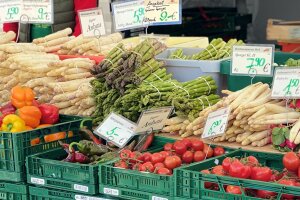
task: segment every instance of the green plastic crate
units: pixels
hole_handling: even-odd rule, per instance
[[[69,142],[73,141],[78,140],[78,131],[84,118],[73,116],[61,115],[59,123],[55,125],[35,130],[18,133],[12,133],[0,132],[0,180],[8,181],[19,182],[25,181],[26,177],[25,162],[26,156],[34,154],[56,148],[60,146],[57,141],[45,143],[43,137],[50,134],[65,131],[74,131],[74,137],[61,140],[64,142]],[[41,143],[34,146],[30,144],[31,140],[40,137]],[[88,126],[91,126],[91,121],[89,120]]]
[[[52,189],[37,187],[29,186],[29,194],[30,200],[114,200],[114,198],[105,196],[106,195],[91,195],[93,196],[80,194],[69,192],[71,191],[64,191]]]
[[[100,193],[109,195],[109,192],[112,188],[112,196],[116,196],[122,198],[128,199],[149,200],[163,198],[160,200],[169,200],[174,199],[174,176],[167,176],[150,173],[147,173],[131,170],[116,168],[112,165],[116,162],[113,161],[99,166],[99,181]],[[229,148],[226,148],[226,152],[233,150]],[[152,152],[157,152],[163,150],[161,149]]]
[[[27,157],[26,168],[27,166],[27,182],[31,184],[40,185],[39,183],[42,183],[43,187],[46,187],[74,192],[78,192],[92,195],[97,194],[99,189],[98,178],[98,165],[93,165],[73,163],[63,162],[60,161],[67,157],[67,153],[63,149],[59,148],[59,149],[50,150],[45,152],[32,155]],[[176,140],[157,136],[155,136],[152,145],[148,148],[151,150],[161,149],[166,143],[170,142],[174,142]]]
[[[260,163],[273,169],[282,170],[283,168],[282,160],[283,154],[265,153],[246,151],[240,149],[227,154],[226,156],[222,156],[216,159],[212,159],[199,163],[193,164],[189,166],[183,167],[175,171],[175,193],[176,199],[211,200],[215,199],[224,200],[230,199],[235,200],[243,200],[258,199],[245,194],[239,195],[229,194],[225,192],[223,186],[227,185],[231,185],[240,186],[244,188],[265,190],[274,192],[279,193],[277,200],[279,200],[282,194],[292,194],[296,196],[300,196],[300,187],[289,187],[279,184],[252,180],[246,179],[240,179],[227,176],[219,176],[211,174],[204,174],[200,173],[201,170],[208,169],[214,167],[217,163],[221,164],[223,160],[227,157],[235,157],[254,156],[258,159]],[[204,188],[204,182],[210,182],[218,184],[220,191],[216,191]]]
[[[231,73],[231,60],[221,61],[221,71],[220,73],[224,75],[226,80],[227,80],[227,85],[228,89],[232,91],[236,91],[241,89],[251,84],[251,80],[252,78],[248,76],[233,75],[229,74]],[[290,58],[296,59],[300,59],[300,54],[287,53],[281,52],[275,52],[274,58],[274,62],[278,64],[279,65],[285,64],[286,61]],[[256,76],[252,81],[252,83],[263,82],[263,83],[272,84],[273,78],[272,76]]]
[[[24,184],[19,184],[4,182],[0,182],[0,199],[3,200],[29,200],[28,195],[28,189],[26,185]]]

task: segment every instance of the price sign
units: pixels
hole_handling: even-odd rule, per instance
[[[23,0],[23,8],[22,13],[24,16],[24,18],[21,18],[21,21],[31,23],[47,24],[51,24],[54,23],[53,5],[53,1],[55,0]]]
[[[112,3],[112,9],[114,20],[115,26],[116,31],[127,30],[134,28],[143,27],[143,23],[145,10],[144,5],[144,0],[132,0],[134,1],[129,1]]]
[[[138,121],[137,130],[136,128],[136,133],[144,133],[148,131],[151,131],[160,130],[164,127],[164,123],[165,121],[170,115],[174,108],[175,107],[166,107],[162,108],[143,111]]]
[[[224,134],[227,127],[229,114],[230,114],[230,110],[229,108],[225,108],[216,111],[209,114],[205,125],[204,132],[202,136],[202,138],[213,138]]]
[[[300,68],[276,68],[272,86],[272,98],[275,99],[280,98],[280,99],[284,98],[295,99],[299,99],[300,97]]]
[[[20,20],[22,5],[22,0],[0,0],[0,22],[2,23],[13,22],[17,22]]]
[[[105,29],[104,22],[103,13],[101,9],[97,8],[98,9],[93,9],[80,11],[78,12],[81,25],[82,34],[86,37],[91,37],[105,35]]]
[[[111,113],[104,121],[94,132],[96,134],[108,141],[111,142],[117,146],[121,148],[123,148],[131,138],[135,135],[135,131],[137,127],[135,123],[121,116],[114,113]]]
[[[144,22],[149,24],[150,26],[153,25],[162,25],[181,24],[182,22],[182,0],[144,0],[145,11],[145,15]]]
[[[232,51],[231,74],[241,75],[268,76],[272,76],[272,67],[274,59],[274,45],[267,45],[259,46],[249,45],[245,45],[243,46],[234,46]]]

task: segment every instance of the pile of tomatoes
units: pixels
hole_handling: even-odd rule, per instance
[[[210,169],[200,171],[205,174],[213,174],[221,176],[231,176],[229,177],[248,179],[267,182],[275,182],[279,184],[291,186],[300,186],[300,182],[298,182],[299,179],[296,174],[300,172],[300,159],[295,153],[291,152],[286,154],[283,158],[283,164],[286,168],[281,172],[272,169],[266,166],[262,166],[259,162],[256,157],[252,156],[245,157],[240,159],[236,158],[227,157],[223,160],[221,165],[218,165]],[[242,194],[243,192],[248,195],[266,199],[275,198],[277,195],[277,193],[271,191],[261,190],[257,190],[246,188],[242,188],[238,186],[230,185],[224,185],[224,188],[227,193],[236,194]],[[210,182],[205,182],[204,184],[205,188],[219,191],[219,187],[218,184]],[[296,197],[290,194],[283,194],[281,199],[300,199],[300,197]]]
[[[162,175],[172,175],[174,169],[181,166],[183,164],[189,164],[193,162],[199,162],[211,157],[223,155],[225,151],[223,147],[219,147],[213,148],[206,144],[200,139],[191,139],[185,138],[185,139],[177,141],[174,143],[168,143],[164,145],[163,151],[157,152],[152,154],[148,152],[145,153],[135,152],[125,149],[121,151],[119,155],[121,161],[115,162],[115,167],[126,169],[139,170],[137,171],[154,173]]]

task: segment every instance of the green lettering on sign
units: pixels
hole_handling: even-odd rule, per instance
[[[15,15],[19,13],[19,8],[17,7],[10,7],[12,8],[8,8],[7,15],[8,15],[8,19],[13,19],[13,15]]]
[[[284,89],[285,95],[291,95],[291,89],[295,87],[298,87],[299,85],[299,79],[291,79],[289,83]]]
[[[141,23],[144,15],[144,8],[139,8],[138,10],[134,11],[134,16],[135,20],[134,23]]]
[[[222,120],[216,120],[218,121],[214,121],[209,129],[208,135],[212,135],[214,133],[213,130],[218,126],[221,124]]]

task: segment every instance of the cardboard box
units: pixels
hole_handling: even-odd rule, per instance
[[[268,22],[266,34],[268,40],[276,40],[280,41],[291,42],[300,41],[300,21],[285,21],[281,20],[269,19]]]

